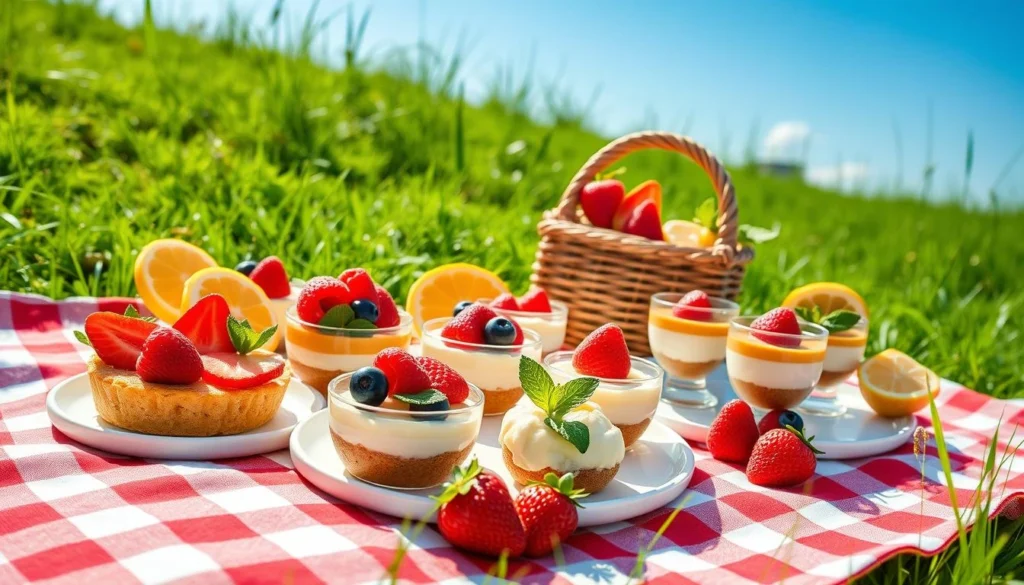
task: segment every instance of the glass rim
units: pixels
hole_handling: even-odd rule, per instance
[[[730,320],[730,326],[746,332],[754,332],[784,339],[815,340],[827,340],[829,334],[828,330],[820,325],[811,322],[797,319],[803,333],[799,335],[755,330],[749,326],[753,321],[762,315],[742,315],[734,317]]]
[[[403,329],[411,329],[413,319],[411,315],[402,308],[398,308],[400,319],[400,323],[395,326],[383,328],[369,329],[359,329],[351,328],[326,326],[312,323],[302,320],[297,314],[297,306],[293,304],[286,309],[285,314],[287,320],[295,323],[301,326],[317,330],[320,332],[334,332],[354,334],[359,334],[360,336],[401,333]]]
[[[454,317],[442,317],[428,320],[422,324],[421,329],[423,337],[457,344],[457,348],[477,350],[488,350],[508,352],[530,348],[542,349],[542,339],[540,335],[531,329],[520,326],[524,335],[524,343],[520,344],[504,345],[482,344],[446,339],[440,335],[440,325],[445,324]]]
[[[650,360],[640,357],[630,356],[631,364],[633,367],[640,366],[640,368],[646,369],[652,373],[641,378],[605,378],[594,376],[579,374],[574,370],[567,372],[559,368],[560,371],[568,374],[574,374],[580,377],[588,377],[597,379],[602,383],[621,385],[644,383],[664,378],[664,369],[659,365]],[[571,363],[571,359],[574,352],[571,350],[557,350],[543,357],[543,365],[554,368],[556,362],[567,361]]]
[[[569,309],[567,304],[560,301],[550,300],[550,304],[553,310],[549,313],[502,309],[491,307],[497,314],[518,317],[537,318],[551,320],[562,317],[567,317]],[[475,302],[487,304],[494,299],[479,299]]]
[[[712,304],[712,308],[694,307],[688,307],[687,310],[697,312],[704,314],[728,316],[735,316],[739,315],[740,307],[738,303],[722,297],[714,297],[708,296],[709,300]],[[651,295],[651,305],[660,308],[667,308],[671,309],[685,293],[664,292]],[[668,300],[669,297],[677,297],[673,300]]]
[[[342,390],[337,387],[350,380],[355,371],[342,374],[332,379],[328,385],[328,396],[346,405],[365,412],[376,414],[384,414],[392,416],[406,417],[412,419],[427,417],[435,417],[439,414],[445,414],[449,415],[467,413],[471,413],[475,410],[482,410],[484,403],[484,394],[477,386],[467,381],[470,390],[469,397],[459,407],[451,408],[445,411],[404,411],[362,404],[351,398],[350,391],[347,386]]]

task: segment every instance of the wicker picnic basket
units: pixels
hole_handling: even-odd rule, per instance
[[[565,190],[557,207],[546,212],[537,227],[541,238],[533,267],[532,282],[545,289],[552,298],[566,303],[570,309],[566,343],[576,345],[594,329],[612,321],[623,329],[631,352],[635,355],[651,355],[646,334],[650,297],[657,292],[685,292],[699,288],[710,295],[733,299],[737,296],[746,266],[755,256],[750,246],[737,246],[738,212],[733,185],[723,165],[705,148],[689,138],[671,133],[647,131],[626,135],[611,142],[591,157],[575,175]],[[697,163],[710,178],[718,199],[718,237],[712,248],[684,247],[593,226],[584,217],[578,206],[581,189],[594,177],[628,154],[645,149],[660,149],[679,153]]]

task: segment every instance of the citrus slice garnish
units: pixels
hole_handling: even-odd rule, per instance
[[[782,306],[793,308],[801,307],[806,308],[819,307],[823,316],[839,310],[846,310],[854,312],[864,317],[868,317],[868,308],[862,297],[855,291],[846,285],[830,282],[818,282],[796,288],[785,297]]]
[[[663,230],[667,241],[674,245],[684,247],[710,247],[714,245],[717,236],[707,228],[697,223],[685,220],[671,220],[664,223]]]
[[[887,349],[862,363],[858,369],[858,376],[861,393],[868,405],[880,415],[888,417],[897,417],[911,414],[927,406],[930,395],[937,396],[939,392],[939,376],[907,355],[895,349]]]
[[[216,261],[204,250],[186,242],[175,239],[158,239],[144,246],[136,258],[134,268],[134,279],[138,293],[146,307],[156,316],[167,323],[172,323],[182,314],[181,299],[185,281],[195,273],[205,268],[218,266]]]
[[[503,293],[509,292],[507,285],[495,274],[483,268],[465,263],[454,263],[440,266],[427,272],[414,282],[409,292],[405,308],[412,316],[415,329],[419,334],[423,323],[431,319],[443,317],[451,317],[455,305],[462,301],[474,301],[493,298]]]
[[[219,294],[225,298],[234,317],[240,320],[248,320],[254,331],[260,331],[277,324],[278,330],[262,349],[273,352],[278,346],[284,325],[277,322],[270,300],[262,289],[246,276],[232,269],[221,267],[212,267],[203,269],[195,273],[185,282],[180,300],[181,312],[185,311],[204,297],[210,294]]]

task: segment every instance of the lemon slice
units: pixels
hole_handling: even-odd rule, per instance
[[[216,261],[205,251],[189,243],[175,239],[158,239],[144,246],[136,258],[134,268],[134,280],[139,294],[145,305],[155,316],[168,323],[173,323],[181,315],[181,299],[185,281],[195,273],[205,268],[218,266]]]
[[[800,307],[811,308],[817,306],[823,315],[839,310],[846,310],[854,312],[864,317],[868,317],[868,308],[862,297],[855,291],[846,285],[830,282],[819,282],[806,285],[795,289],[787,295],[782,304],[783,306],[793,308]]]
[[[880,415],[888,417],[897,417],[911,414],[927,406],[930,394],[937,397],[939,390],[939,376],[907,355],[895,349],[887,349],[861,364],[858,369],[858,376],[861,393],[868,405]]]
[[[428,271],[413,283],[406,302],[406,309],[412,316],[415,329],[419,334],[423,323],[431,319],[443,317],[450,317],[456,304],[462,301],[474,301],[486,298],[494,298],[500,294],[509,292],[507,285],[495,274],[483,268],[465,263],[455,263],[441,266]]]
[[[260,331],[277,324],[278,328],[271,340],[261,349],[273,352],[278,346],[282,333],[283,324],[278,324],[270,300],[262,289],[246,276],[232,269],[221,267],[204,268],[192,275],[184,284],[183,292],[180,298],[180,310],[184,312],[205,296],[216,293],[222,295],[226,300],[234,317],[240,320],[248,320],[254,330]]]
[[[708,247],[713,246],[716,239],[715,234],[705,227],[694,222],[683,220],[670,220],[664,224],[663,228],[667,241],[673,245],[685,247]]]

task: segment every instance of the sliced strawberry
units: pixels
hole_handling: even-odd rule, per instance
[[[760,340],[773,345],[785,347],[799,347],[801,343],[800,336],[802,332],[796,314],[792,309],[785,307],[780,307],[771,310],[755,319],[749,327],[756,331],[751,335]]]
[[[621,231],[628,234],[644,237],[652,240],[661,241],[665,239],[661,220],[660,211],[657,204],[652,201],[645,201],[638,206],[626,220],[622,227]]]
[[[147,382],[164,384],[187,385],[198,381],[202,375],[203,367],[200,354],[190,340],[177,330],[165,327],[158,327],[147,337],[137,362],[136,369],[140,377]]]
[[[445,324],[440,333],[442,337],[450,340],[468,343],[485,344],[484,329],[488,321],[498,316],[491,308],[479,303],[473,303]]]
[[[220,389],[233,390],[243,390],[263,385],[273,380],[282,374],[285,366],[284,358],[274,353],[263,351],[257,351],[243,356],[233,352],[216,353],[202,356],[202,379],[207,383]]]
[[[694,290],[685,294],[675,305],[672,310],[672,314],[678,318],[697,321],[712,321],[713,315],[708,309],[712,308],[710,300],[707,294],[700,290]]]
[[[378,328],[394,327],[399,325],[401,321],[399,310],[393,298],[387,290],[379,285],[375,285],[378,312],[378,318],[376,324]]]
[[[320,322],[326,312],[333,307],[342,304],[348,304],[355,300],[347,285],[332,277],[320,276],[311,279],[305,284],[298,297],[296,305],[296,311],[298,316],[302,321],[315,324]]]
[[[420,364],[415,357],[401,349],[392,347],[384,349],[375,356],[373,365],[384,373],[388,381],[388,395],[418,393],[431,387],[431,380],[429,375]]]
[[[538,287],[533,287],[518,300],[522,311],[536,313],[552,313],[552,308],[548,296],[544,290]]]
[[[234,348],[227,327],[227,320],[230,313],[230,308],[226,300],[220,294],[211,294],[202,298],[182,315],[174,324],[173,328],[185,335],[196,347],[200,354],[205,354],[221,352],[233,352]]]
[[[591,332],[577,347],[573,355],[572,362],[574,369],[582,375],[611,379],[623,379],[628,377],[631,369],[631,361],[629,352],[622,329],[613,324],[606,324]]]
[[[146,339],[159,326],[154,323],[109,312],[96,312],[87,317],[84,324],[85,333],[99,358],[108,365],[115,368],[134,371]]]
[[[519,303],[513,295],[509,293],[503,293],[488,303],[489,306],[495,309],[517,311],[521,310]]]
[[[262,288],[269,298],[285,298],[291,294],[291,286],[287,272],[282,261],[277,256],[271,256],[262,260],[252,271],[249,275],[250,279]]]
[[[339,275],[338,279],[347,285],[352,295],[352,300],[365,300],[376,301],[377,296],[374,282],[368,273],[362,268],[347,269]]]

